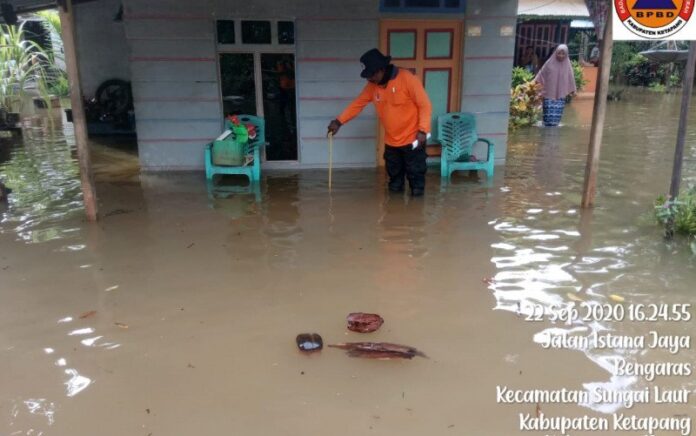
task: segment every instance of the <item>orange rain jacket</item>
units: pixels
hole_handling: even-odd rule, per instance
[[[431,129],[431,118],[432,110],[431,103],[420,81],[409,70],[399,69],[398,74],[383,87],[369,82],[360,94],[343,112],[337,119],[343,125],[358,115],[369,102],[373,103],[385,131],[385,143],[392,146],[399,146],[410,145],[416,138],[418,131],[429,133]]]

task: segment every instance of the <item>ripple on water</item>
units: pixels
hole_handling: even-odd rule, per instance
[[[82,196],[74,145],[67,140],[62,130],[34,129],[18,138],[0,140],[0,147],[10,152],[0,154],[0,179],[13,190],[0,218],[0,233],[14,232],[19,239],[27,243],[39,243],[75,237],[74,229],[67,226],[66,220],[79,216],[83,209]]]
[[[641,217],[651,212],[653,199],[668,187],[671,167],[664,143],[667,137],[671,143],[676,126],[678,106],[661,101],[659,96],[638,96],[634,101],[610,105],[609,113],[603,146],[597,207],[590,212],[577,209],[581,192],[588,131],[582,127],[586,103],[574,102],[569,107],[567,126],[549,134],[538,128],[516,131],[511,138],[500,215],[490,223],[498,238],[491,246],[493,253],[491,260],[497,271],[490,285],[496,300],[496,308],[528,316],[534,303],[556,313],[559,306],[586,304],[597,305],[610,302],[618,296],[626,303],[690,303],[696,306],[696,296],[690,291],[696,278],[693,256],[675,254],[675,249],[664,242],[659,227],[641,224]],[[579,354],[607,372],[605,380],[586,380],[585,389],[603,388],[623,391],[648,386],[644,378],[612,376],[613,362],[619,357],[630,362],[679,361],[696,361],[696,350],[682,350],[678,357],[647,350],[613,348],[577,350]],[[579,320],[567,325],[545,326],[533,337],[538,344],[548,334],[589,336],[594,333],[607,332],[629,336],[647,335],[650,329],[672,331],[677,327],[663,322],[641,323]],[[603,413],[612,413],[624,407],[618,401],[603,404],[587,403],[581,405]],[[684,180],[695,180],[696,167],[684,166]],[[674,388],[685,387],[691,382],[686,379],[676,379]],[[685,151],[687,156],[696,157],[696,146]],[[692,112],[692,123],[696,125],[696,112]],[[654,132],[658,124],[661,132]]]

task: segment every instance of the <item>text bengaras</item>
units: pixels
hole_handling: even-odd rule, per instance
[[[692,365],[690,362],[678,363],[667,362],[649,363],[632,363],[621,357],[613,358],[614,366],[613,374],[620,376],[641,376],[648,381],[654,381],[656,376],[685,376],[687,377],[692,375]]]

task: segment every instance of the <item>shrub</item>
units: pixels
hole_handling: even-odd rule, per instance
[[[512,86],[513,90],[517,86],[530,81],[534,79],[535,75],[524,68],[520,67],[514,67],[512,71]]]
[[[62,74],[52,82],[49,86],[49,90],[50,94],[60,97],[66,97],[70,95],[70,88],[68,80],[65,74]]]
[[[541,111],[541,104],[543,99],[540,92],[541,86],[535,82],[531,81],[517,85],[511,92],[510,111],[510,119],[509,124],[510,128],[514,129],[519,127],[530,126],[534,124],[540,119]]]
[[[664,84],[657,82],[653,82],[649,85],[648,89],[653,92],[655,92],[662,93],[666,91],[666,88]]]
[[[674,232],[680,234],[693,237],[696,236],[696,186],[678,196],[676,200],[669,200],[664,196],[659,196],[655,202],[655,215],[659,223],[667,226],[668,233]]]
[[[668,81],[668,86],[671,88],[675,88],[681,86],[681,78],[678,73],[674,73],[669,76]]]
[[[584,79],[583,68],[578,61],[573,60],[571,63],[573,70],[575,81],[576,87],[578,92],[582,90],[587,83],[587,80]]]
[[[647,87],[654,82],[664,82],[664,69],[660,70],[656,65],[651,62],[641,54],[636,54],[624,65],[624,73],[628,85],[635,86],[642,86]]]

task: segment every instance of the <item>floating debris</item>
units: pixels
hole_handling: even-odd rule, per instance
[[[575,295],[574,293],[568,292],[567,295],[568,298],[573,301],[579,302],[583,302],[584,300],[581,298]]]
[[[413,347],[390,343],[362,342],[355,342],[351,343],[341,343],[327,345],[330,347],[347,350],[350,357],[362,357],[387,360],[386,359],[402,358],[411,359],[416,356],[427,358],[425,354]]]
[[[319,334],[311,333],[306,333],[297,335],[296,340],[297,345],[301,352],[313,352],[321,350],[323,347],[323,340]]]
[[[614,294],[610,294],[609,297],[612,301],[616,302],[621,303],[625,302],[625,298],[621,296]]]
[[[119,215],[132,213],[133,211],[134,210],[124,209],[115,209],[105,214],[104,217],[109,217]]]
[[[89,318],[93,316],[98,312],[94,310],[92,310],[87,312],[86,312],[79,316],[79,319],[85,319]]]
[[[115,322],[114,325],[120,328],[124,329],[128,329],[129,327],[128,325],[120,322]]]
[[[384,322],[384,320],[380,315],[376,314],[357,312],[359,313],[350,313],[347,317],[348,329],[355,332],[364,333],[369,333],[378,330]]]

